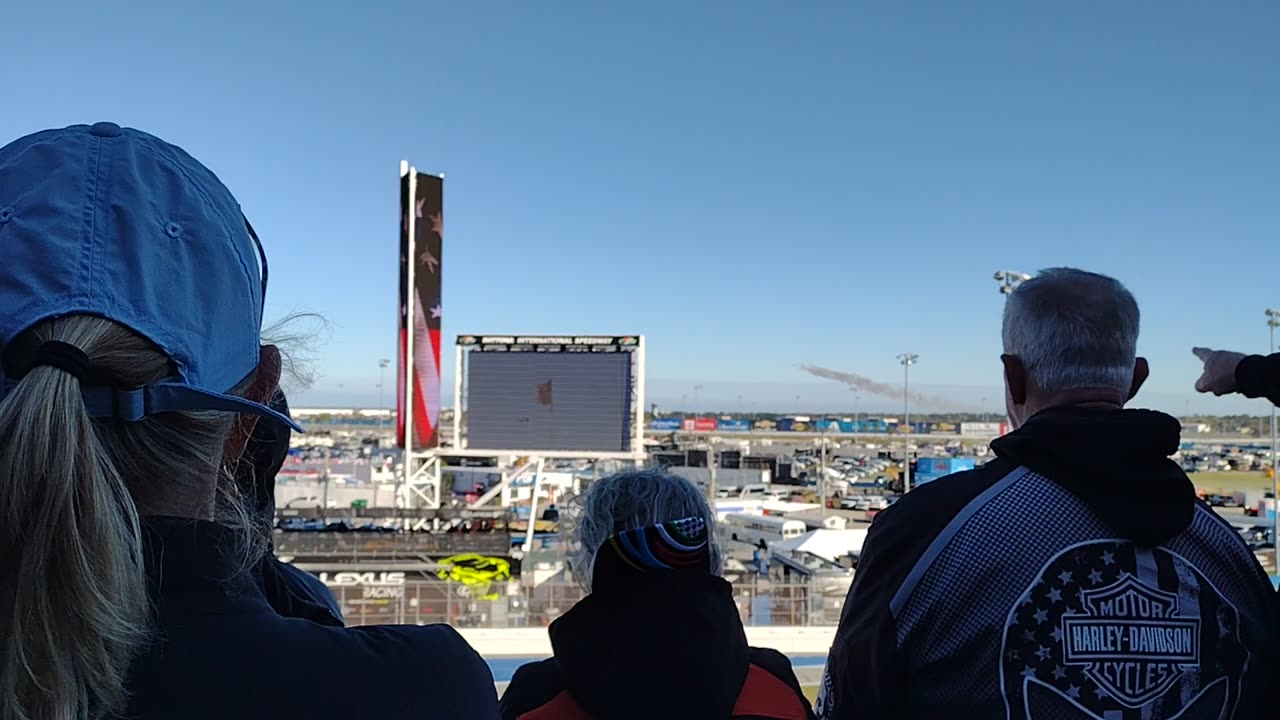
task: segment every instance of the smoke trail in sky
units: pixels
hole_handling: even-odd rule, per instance
[[[844,372],[806,364],[801,364],[799,368],[816,377],[836,381],[869,393],[892,399],[901,399],[903,395],[903,387],[879,382],[857,374]],[[911,403],[934,408],[943,408],[955,405],[944,398],[911,391],[908,395]]]

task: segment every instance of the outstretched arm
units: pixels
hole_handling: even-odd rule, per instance
[[[1265,397],[1275,405],[1280,405],[1280,353],[1267,356],[1254,355],[1243,358],[1237,366],[1235,372],[1235,378],[1238,390],[1242,394],[1249,398]]]
[[[1198,392],[1211,393],[1219,396],[1238,392],[1248,398],[1265,397],[1274,404],[1280,405],[1280,354],[1247,356],[1242,353],[1197,347],[1192,351],[1204,364],[1204,370],[1195,387]]]

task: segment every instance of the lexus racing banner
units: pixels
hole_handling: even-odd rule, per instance
[[[439,447],[439,423],[441,404],[441,267],[443,220],[443,178],[409,172],[401,178],[401,245],[399,346],[398,355],[397,431],[399,445],[406,448],[406,401],[412,398],[413,449],[430,449]],[[413,355],[411,393],[406,388],[407,358],[411,347]]]

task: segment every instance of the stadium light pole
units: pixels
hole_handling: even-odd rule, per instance
[[[1273,550],[1277,572],[1280,572],[1280,464],[1277,457],[1277,414],[1276,407],[1272,404],[1271,413],[1271,459],[1273,487],[1273,511],[1272,538]],[[1270,353],[1275,354],[1275,329],[1280,326],[1280,309],[1267,309],[1265,313],[1270,334]]]
[[[904,416],[902,425],[904,432],[903,492],[904,495],[910,490],[909,446],[910,442],[909,435],[910,428],[909,417],[909,367],[919,361],[919,355],[911,353],[905,353],[897,356],[898,361],[904,366]]]
[[[385,373],[390,364],[390,359],[379,359],[380,378],[378,386],[379,392],[379,411],[386,411],[385,402]],[[385,416],[383,412],[380,412],[379,419],[379,431],[383,431],[383,420]]]
[[[714,512],[716,508],[718,500],[718,479],[717,474],[719,459],[717,456],[714,445],[709,442],[707,455],[708,475],[708,500]]]
[[[821,442],[819,475],[816,486],[820,505],[820,515],[824,520],[827,516],[827,505],[826,490],[827,478],[826,474],[827,470],[827,425],[824,419],[820,436]]]
[[[994,273],[994,280],[1000,284],[999,292],[1006,297],[1012,293],[1021,283],[1031,279],[1031,275],[1025,273],[1014,271],[1006,271],[1002,270]]]

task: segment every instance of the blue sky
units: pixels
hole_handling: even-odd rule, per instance
[[[899,351],[921,354],[912,382],[964,405],[999,407],[998,297],[992,271],[1070,264],[1113,274],[1128,283],[1144,309],[1142,345],[1155,374],[1141,401],[1170,410],[1263,410],[1264,404],[1196,398],[1193,343],[1266,350],[1265,307],[1280,306],[1280,72],[1280,6],[1272,2],[873,3],[851,2],[378,2],[357,10],[350,4],[260,2],[17,3],[5,12],[2,139],[51,126],[108,119],[160,134],[206,161],[237,194],[268,246],[273,268],[269,316],[314,310],[332,323],[318,344],[316,385],[297,402],[352,405],[377,401],[378,358],[394,356],[397,272],[397,164],[407,158],[423,171],[446,172],[445,333],[645,333],[653,396],[669,406],[697,392],[703,406],[826,410],[849,406],[847,391],[807,378],[795,365],[808,362],[894,382]],[[863,398],[863,409],[897,407],[890,399]]]

